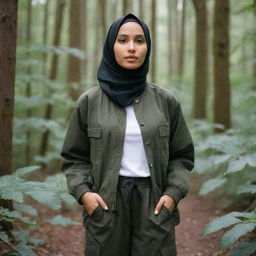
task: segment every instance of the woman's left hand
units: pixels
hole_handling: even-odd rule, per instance
[[[171,196],[167,195],[163,195],[159,200],[156,206],[155,211],[155,215],[156,215],[160,212],[162,207],[165,206],[171,213],[174,210],[175,206],[175,202]]]

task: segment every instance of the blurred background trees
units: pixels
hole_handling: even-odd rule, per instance
[[[59,0],[23,0],[18,2],[14,0],[2,0],[0,4],[0,161],[0,176],[6,175],[21,167],[32,165],[41,165],[41,178],[59,172],[61,161],[59,156],[71,110],[80,94],[90,87],[97,86],[96,73],[101,58],[102,50],[107,31],[112,22],[121,16],[130,12],[142,18],[150,27],[152,39],[151,65],[148,81],[157,83],[172,90],[176,96],[181,101],[196,144],[197,160],[194,174],[204,177],[199,193],[213,197],[217,195],[223,199],[223,206],[237,202],[243,202],[243,210],[255,210],[256,179],[255,175],[256,161],[256,139],[255,135],[256,109],[256,0],[166,0],[162,1],[148,0],[135,1],[131,0],[79,0],[75,1]],[[16,15],[18,20],[16,29]]]

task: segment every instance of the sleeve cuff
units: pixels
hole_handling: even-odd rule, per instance
[[[176,206],[177,206],[180,200],[185,196],[179,188],[175,186],[170,186],[172,187],[168,187],[163,194],[166,195],[170,195],[168,196],[172,197],[176,204]]]
[[[80,199],[83,194],[87,192],[90,192],[91,191],[88,186],[87,184],[82,184],[78,186],[74,189],[74,190],[72,194],[73,196],[80,205],[84,205],[83,204]]]

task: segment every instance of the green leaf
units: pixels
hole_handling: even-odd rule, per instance
[[[61,202],[60,197],[56,194],[49,191],[29,191],[25,193],[31,196],[31,197],[40,203],[49,207],[52,209],[56,210],[61,208]]]
[[[227,180],[227,179],[219,177],[211,179],[210,179],[203,183],[203,184],[199,192],[200,195],[205,195],[211,192],[217,188],[223,185]]]
[[[230,256],[252,256],[252,254],[256,252],[256,242],[242,242],[231,254]]]
[[[238,158],[231,160],[228,166],[227,172],[225,172],[225,174],[230,173],[241,171],[244,169],[247,163],[247,159],[244,157],[238,157]]]
[[[33,216],[37,215],[37,210],[31,206],[30,205],[20,204],[14,202],[13,204],[16,211],[18,211],[26,213],[31,215],[35,215]]]
[[[233,228],[226,232],[225,233],[222,238],[221,243],[223,248],[227,248],[240,238],[242,236],[249,232],[253,231],[255,229],[256,225],[256,223],[238,223],[240,224],[236,224]]]
[[[5,208],[1,207],[0,208],[0,214],[4,216],[7,221],[11,221],[11,223],[14,219],[18,219],[27,224],[31,225],[35,225],[35,222],[30,219],[27,217],[22,216],[19,212],[15,211],[11,211]]]
[[[233,214],[227,214],[227,215],[220,217],[219,217],[208,223],[205,229],[204,230],[202,235],[204,236],[217,231],[223,228],[229,227],[230,226],[241,222],[241,220],[233,216],[231,215]]]
[[[256,167],[256,153],[253,154],[249,155],[248,154],[247,159],[248,165],[252,167]]]
[[[9,238],[7,234],[4,232],[0,232],[0,239],[3,240],[3,241],[8,243],[9,242]]]
[[[25,167],[17,169],[13,174],[16,176],[20,177],[32,172],[37,170],[40,169],[40,166],[27,166],[29,167]]]
[[[22,242],[27,243],[29,235],[29,230],[21,230],[19,231],[11,231],[12,235],[14,236],[15,240]]]
[[[22,183],[25,181],[17,177],[10,175],[0,176],[0,198],[6,200],[13,200],[20,203],[23,203],[24,199],[23,200],[23,195],[20,191],[22,186]]]
[[[48,219],[47,221],[54,225],[68,226],[69,225],[81,225],[81,223],[76,221],[71,220],[73,219],[62,217],[64,216],[58,215],[56,216],[52,219]]]
[[[44,244],[47,242],[45,240],[37,238],[33,238],[29,237],[29,242],[36,245],[40,244]]]
[[[238,187],[237,194],[248,193],[255,194],[256,192],[256,185],[252,185],[248,184],[249,185],[242,185]]]
[[[31,247],[32,246],[29,246],[21,242],[22,243],[20,243],[16,246],[14,247],[18,252],[21,256],[37,256],[33,251]]]

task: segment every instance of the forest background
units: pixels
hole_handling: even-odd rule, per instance
[[[196,146],[196,165],[192,175],[197,181],[198,193],[203,197],[218,201],[217,207],[221,209],[229,209],[229,213],[214,220],[207,225],[204,231],[204,236],[224,228],[221,245],[230,255],[249,256],[256,252],[255,232],[256,222],[255,200],[256,186],[256,137],[255,133],[256,109],[256,0],[137,0],[97,0],[93,1],[77,0],[73,1],[57,0],[0,0],[0,206],[0,245],[5,254],[10,249],[13,255],[35,255],[36,249],[45,242],[31,237],[30,233],[37,227],[37,223],[33,218],[37,215],[36,202],[56,210],[74,208],[74,201],[66,190],[64,177],[60,170],[61,164],[60,153],[71,111],[79,95],[88,88],[97,86],[96,73],[101,58],[102,48],[107,31],[113,21],[124,14],[131,12],[140,17],[149,25],[152,38],[151,66],[147,81],[155,82],[173,91],[182,104],[184,112]],[[60,225],[79,224],[70,219],[57,216],[49,222]],[[236,242],[235,248],[228,250]]]

